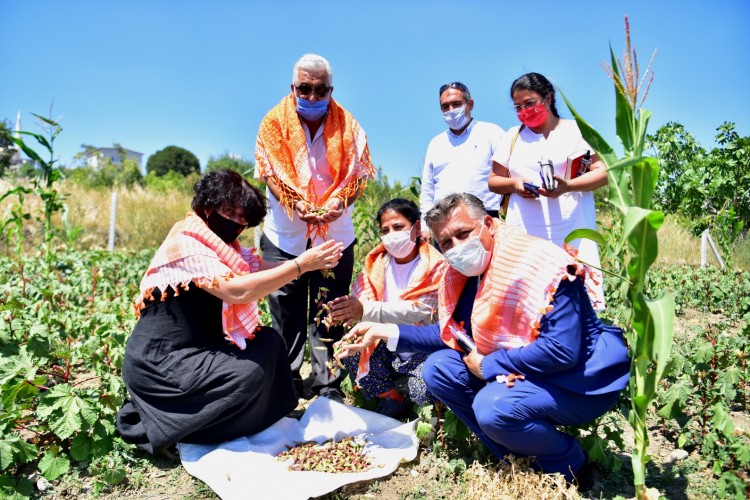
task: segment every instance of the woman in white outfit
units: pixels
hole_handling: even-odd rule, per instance
[[[575,120],[561,119],[556,108],[554,87],[546,77],[537,73],[528,73],[513,81],[510,92],[521,125],[510,129],[505,136],[502,145],[493,157],[493,168],[488,180],[490,191],[509,196],[506,223],[522,228],[529,234],[543,238],[562,246],[567,235],[575,229],[583,228],[596,229],[596,216],[593,190],[608,184],[606,168],[583,138]],[[598,285],[591,296],[596,309],[604,309],[604,301],[600,259],[597,244],[590,240],[580,239],[571,243],[578,251],[578,259],[592,266],[593,276]],[[568,159],[590,150],[590,164],[585,172],[574,172],[566,176]],[[544,165],[548,165],[555,180],[546,185],[542,179]]]

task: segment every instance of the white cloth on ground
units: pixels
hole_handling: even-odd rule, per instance
[[[347,484],[386,476],[395,471],[401,462],[409,462],[416,457],[419,443],[415,431],[416,421],[405,423],[367,410],[338,403],[326,398],[318,398],[310,404],[301,420],[285,417],[260,433],[226,442],[208,445],[184,443],[178,444],[181,461],[187,472],[204,482],[222,499],[271,498],[282,500],[306,499],[326,494]],[[289,471],[287,463],[277,461],[275,456],[299,442],[314,441],[321,443],[330,439],[339,440],[345,437],[361,435],[366,439],[365,451],[374,467],[364,472],[335,474],[313,471]]]

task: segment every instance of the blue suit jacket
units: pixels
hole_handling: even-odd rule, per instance
[[[584,394],[602,394],[621,390],[627,386],[629,379],[630,360],[621,329],[603,324],[593,309],[581,279],[573,281],[562,280],[551,304],[555,307],[542,318],[539,338],[524,347],[496,351],[485,356],[482,362],[482,369],[485,379],[492,380],[498,375],[521,374],[530,379],[543,379],[569,391]],[[440,337],[438,325],[416,326],[401,325],[399,329],[397,352],[431,352],[446,348]],[[468,325],[476,289],[470,282],[461,294],[454,318]]]

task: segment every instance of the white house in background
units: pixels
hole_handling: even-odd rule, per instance
[[[123,160],[121,157],[121,151],[124,151],[126,155],[126,159],[131,159],[136,161],[140,170],[141,167],[141,161],[143,153],[138,152],[124,148],[120,149],[115,147],[102,147],[100,148],[94,148],[89,150],[84,153],[83,157],[86,165],[94,168],[98,168],[106,164],[106,160],[109,159],[112,164],[119,164]]]
[[[9,168],[14,171],[16,171],[23,165],[31,161],[23,156],[20,147],[14,144],[9,147],[12,151],[10,160],[10,164]],[[15,126],[14,137],[20,139],[21,137],[20,130],[21,132],[21,114],[19,109],[17,114],[17,118]]]

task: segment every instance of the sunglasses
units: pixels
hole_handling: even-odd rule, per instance
[[[470,95],[468,87],[460,82],[456,81],[454,82],[448,83],[441,86],[439,90],[439,96],[441,96],[445,90],[449,89],[447,88],[457,89]]]
[[[314,90],[316,97],[321,98],[325,98],[332,87],[327,86],[323,84],[313,86],[307,83],[303,83],[295,87],[300,97],[305,97],[310,95]]]

